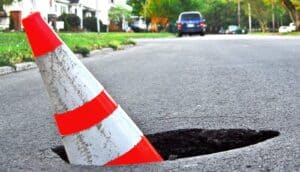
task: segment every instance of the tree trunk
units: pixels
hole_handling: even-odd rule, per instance
[[[295,5],[290,1],[292,0],[281,0],[281,3],[288,13],[291,19],[295,25],[296,26],[296,30],[299,31],[300,31],[300,11],[297,10]]]
[[[267,21],[262,20],[258,20],[260,27],[262,32],[265,33],[267,30]]]
[[[294,23],[296,27],[296,31],[300,31],[300,12],[298,11],[296,11],[295,18],[295,23]]]

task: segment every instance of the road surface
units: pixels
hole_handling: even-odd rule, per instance
[[[124,50],[84,59],[83,62],[136,123],[145,134],[149,134],[164,131],[188,128],[218,129],[225,128],[246,128],[258,130],[276,130],[280,132],[280,136],[255,145],[219,153],[164,162],[155,164],[123,167],[86,167],[69,165],[60,159],[51,149],[62,144],[53,119],[51,107],[39,73],[37,69],[0,76],[0,171],[70,171],[92,170],[109,171],[300,171],[300,78],[300,38],[293,37],[226,36],[208,35],[204,37],[191,37],[160,39],[145,39],[139,40],[137,46]]]

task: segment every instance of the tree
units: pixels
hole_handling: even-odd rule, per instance
[[[252,8],[251,9],[252,16],[259,22],[260,27],[263,33],[267,31],[268,24],[271,20],[272,12],[272,7],[270,3],[269,4],[270,0],[245,0],[244,2],[244,9],[247,9],[247,4],[250,4]]]
[[[217,0],[213,1],[207,1],[205,6],[201,8],[202,13],[206,19],[207,27],[208,25],[207,30],[210,32],[216,32],[221,28],[225,29],[227,26],[237,24],[237,2],[233,1],[223,0]],[[243,12],[242,14],[241,12],[241,25],[245,27],[245,23],[247,23],[247,19]]]
[[[175,21],[180,13],[183,11],[193,11],[193,10],[197,11],[201,11],[201,6],[205,6],[203,2],[206,0],[147,0],[147,1],[144,8],[146,10],[146,14],[148,18],[156,17],[167,18],[171,21]]]
[[[130,19],[131,12],[122,6],[121,5],[117,5],[117,6],[110,9],[109,14],[109,19],[113,22],[118,23],[122,23],[123,19],[128,20]]]
[[[87,17],[83,18],[83,26],[87,31],[96,32],[97,32],[97,18],[93,16],[94,17]]]
[[[127,2],[131,7],[132,5],[132,14],[136,16],[140,16],[145,14],[143,14],[144,9],[142,8],[144,8],[145,0],[128,0]]]
[[[80,25],[80,19],[77,15],[73,14],[67,14],[63,13],[62,15],[58,17],[58,21],[64,21],[64,30],[69,31],[74,31],[78,30],[78,29]]]
[[[281,3],[284,8],[285,8],[289,15],[291,19],[295,24],[296,26],[296,30],[299,31],[300,31],[300,0],[280,0]]]
[[[130,20],[131,13],[132,12],[120,5],[117,5],[117,6],[110,9],[109,14],[109,18],[111,22],[117,26],[119,27],[117,28],[122,28],[123,21],[126,20]]]

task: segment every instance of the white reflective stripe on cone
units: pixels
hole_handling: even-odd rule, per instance
[[[76,108],[82,105],[86,102],[96,97],[104,88],[86,68],[80,61],[71,51],[66,45],[62,44],[62,45],[55,49],[54,51],[36,59],[36,62],[39,67],[42,77],[46,86],[53,106],[56,114],[65,112]]]
[[[68,136],[63,137],[63,141],[69,160],[72,164],[83,165],[103,165],[110,161],[111,161],[126,153],[139,143],[143,135],[142,133],[134,123],[128,116],[120,106],[109,116],[105,119],[98,125],[86,130],[76,134]]]

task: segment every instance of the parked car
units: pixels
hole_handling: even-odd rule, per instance
[[[132,16],[131,19],[131,24],[129,25],[131,29],[135,32],[139,32],[148,30],[147,29],[147,26],[145,21],[143,17],[136,16]]]
[[[279,33],[284,33],[296,31],[296,27],[294,23],[290,23],[289,26],[280,26],[279,29]]]
[[[200,12],[196,11],[186,11],[188,12],[183,12],[179,15],[177,23],[178,36],[180,37],[184,34],[199,34],[204,37],[206,30],[205,20],[202,16]]]
[[[222,26],[218,32],[220,34],[225,34],[226,32],[226,31]]]
[[[288,27],[290,33],[291,32],[296,31],[296,27],[294,23],[290,23]]]
[[[236,25],[229,25],[226,31],[225,30],[225,34],[247,34],[248,32],[249,31],[245,28],[243,29]]]
[[[290,30],[288,26],[280,26],[279,29],[279,33],[285,33],[290,32]]]

